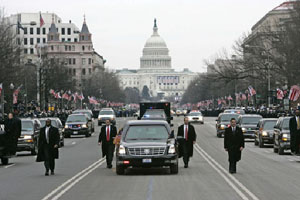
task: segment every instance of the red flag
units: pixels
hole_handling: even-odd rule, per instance
[[[40,13],[40,27],[42,27],[45,23],[42,17],[41,12]]]
[[[69,100],[69,95],[66,93],[65,92],[62,96],[63,99]]]
[[[284,92],[280,89],[277,89],[277,99],[282,100],[284,96]]]
[[[297,101],[297,98],[298,100],[300,94],[300,90],[299,86],[295,85],[291,87],[289,95],[289,99],[292,101]]]
[[[17,104],[18,99],[18,95],[22,86],[22,85],[18,87],[13,93],[13,104]]]
[[[1,82],[0,87],[0,97],[2,92],[3,86],[3,84]]]
[[[256,93],[255,89],[251,86],[249,86],[248,89],[250,93],[251,97],[252,96],[256,95]]]

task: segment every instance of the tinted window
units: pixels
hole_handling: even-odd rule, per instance
[[[33,122],[29,121],[22,121],[22,131],[33,131],[34,127],[33,126]]]
[[[67,122],[86,122],[87,120],[85,115],[70,115],[67,120]]]
[[[72,113],[76,114],[75,113],[85,114],[89,117],[91,118],[92,117],[90,112],[80,111],[75,111]]]
[[[51,120],[51,125],[54,127],[59,128],[59,127],[56,120]],[[41,126],[42,127],[44,127],[46,124],[46,120],[40,120]]]
[[[113,115],[115,113],[112,111],[100,111],[99,115]]]
[[[228,115],[227,114],[225,115],[220,116],[220,121],[229,121],[233,118],[235,118],[237,120],[239,115],[236,114]]]
[[[154,126],[130,126],[126,134],[126,140],[143,140],[160,139],[167,139],[168,137],[168,132],[165,126],[160,125],[156,125]]]
[[[188,116],[198,116],[203,114],[199,112],[195,112],[193,113],[189,113]]]
[[[242,124],[258,124],[258,123],[261,118],[262,117],[243,117],[241,123]]]
[[[284,119],[282,125],[282,129],[285,130],[289,130],[289,120],[291,119]]]
[[[159,118],[165,118],[166,116],[165,117],[165,112],[161,110],[147,110],[143,116],[143,118],[150,118],[148,117],[152,118],[150,117]]]
[[[273,130],[275,125],[276,125],[276,121],[266,121],[264,124],[263,129],[266,130]]]

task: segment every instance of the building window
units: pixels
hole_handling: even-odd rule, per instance
[[[76,46],[72,45],[72,51],[75,51],[75,47]]]
[[[43,43],[46,43],[46,38],[43,38]]]
[[[82,50],[84,51],[85,50],[85,46],[82,46]]]
[[[33,35],[33,28],[30,28],[30,34]]]
[[[76,59],[74,57],[73,59],[73,65],[77,64],[76,63]]]
[[[71,42],[71,38],[68,38],[68,42]]]
[[[37,28],[37,34],[40,35],[40,28]]]
[[[76,75],[76,69],[73,69],[73,75]]]
[[[27,45],[28,43],[28,42],[27,38],[24,38],[24,45]]]
[[[24,54],[28,54],[28,49],[25,48],[24,50]]]
[[[89,58],[88,63],[90,66],[92,62],[90,61],[93,59]]]
[[[21,42],[20,38],[17,38],[17,44],[20,45],[21,43]]]
[[[46,28],[43,28],[43,35],[46,35]]]
[[[62,38],[62,42],[65,42],[65,38]]]
[[[81,40],[84,40],[84,36],[81,36]]]
[[[71,51],[71,46],[69,44],[69,51]]]
[[[27,29],[28,28],[24,28],[24,35],[28,34]]]
[[[66,44],[65,46],[65,51],[69,50],[68,49],[68,46]]]
[[[67,29],[68,35],[71,35],[71,28],[69,28]]]
[[[82,69],[82,75],[85,75],[86,74],[86,70],[84,69]]]
[[[40,38],[37,38],[37,42],[39,45],[40,41]]]
[[[68,60],[69,65],[73,64],[72,63],[72,59],[70,57]]]
[[[34,54],[34,49],[32,47],[30,50],[30,54]]]
[[[51,45],[51,51],[55,50],[54,49],[53,45]]]
[[[86,63],[86,59],[84,58],[82,58],[82,65],[85,65]]]
[[[30,38],[30,45],[33,45],[34,43],[34,42],[33,38]]]
[[[92,72],[92,69],[90,67],[89,69],[89,74],[93,73]]]
[[[69,69],[69,73],[71,76],[72,72],[72,69]]]
[[[54,40],[54,38],[52,34],[50,37],[50,40]]]
[[[74,38],[74,42],[77,42],[78,41],[77,38]]]
[[[65,35],[65,28],[62,28],[61,31],[62,35]]]

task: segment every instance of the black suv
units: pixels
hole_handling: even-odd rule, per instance
[[[289,150],[290,148],[290,137],[289,122],[291,117],[280,117],[274,127],[274,134],[273,139],[274,137],[274,144],[273,148],[274,152],[280,154],[278,155],[283,155],[285,150]]]
[[[231,113],[221,113],[216,120],[216,127],[217,133],[217,137],[222,137],[224,135],[225,129],[226,128],[230,125],[230,120],[233,118],[237,120],[239,116],[239,114]]]
[[[131,167],[158,167],[169,166],[170,168],[171,174],[178,174],[178,150],[174,136],[174,134],[171,130],[170,125],[166,121],[158,120],[140,120],[136,121],[128,121],[124,127],[120,143],[117,147],[116,156],[116,173],[120,175],[125,173],[125,169]]]
[[[257,145],[261,148],[265,147],[264,146],[264,144],[273,144],[273,139],[274,127],[278,119],[274,118],[263,118],[265,119],[261,119],[258,124],[258,129],[255,133],[255,138],[254,143],[257,147]]]
[[[258,122],[262,119],[262,116],[260,115],[244,114],[246,115],[240,115],[237,121],[237,125],[241,128],[245,138],[255,139],[255,132],[256,132],[258,127],[257,126]]]
[[[85,135],[86,137],[90,137],[92,133],[92,128],[90,124],[90,122],[86,114],[73,114],[69,115],[65,124],[64,131],[64,136],[67,138],[71,136],[72,135]]]

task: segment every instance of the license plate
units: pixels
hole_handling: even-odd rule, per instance
[[[78,131],[74,131],[73,134],[78,134]]]
[[[143,159],[142,162],[145,163],[151,163],[152,161],[152,159]]]

